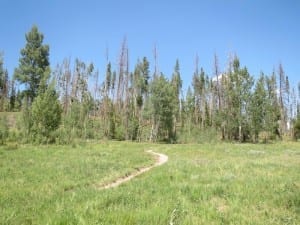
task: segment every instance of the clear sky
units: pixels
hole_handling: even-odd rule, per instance
[[[31,28],[34,23],[45,36],[44,42],[50,46],[50,57],[52,69],[58,63],[69,57],[73,60],[77,57],[86,62],[93,62],[103,76],[106,63],[106,48],[109,52],[109,59],[116,68],[122,40],[126,35],[128,43],[130,60],[130,69],[132,70],[138,58],[147,57],[151,64],[151,71],[153,71],[153,48],[157,45],[159,70],[169,77],[172,73],[176,59],[179,59],[184,88],[191,84],[193,72],[195,67],[195,55],[199,55],[199,65],[211,76],[213,72],[213,63],[214,53],[218,54],[220,70],[225,70],[230,53],[238,55],[242,66],[246,66],[252,75],[257,77],[262,70],[266,74],[270,74],[273,70],[277,71],[278,64],[282,63],[285,71],[294,86],[300,81],[300,0],[160,0],[28,0],[0,0],[1,9],[0,18],[1,31],[0,38],[0,51],[4,52],[4,65],[12,76],[15,67],[17,67],[21,49],[25,46],[25,35]]]

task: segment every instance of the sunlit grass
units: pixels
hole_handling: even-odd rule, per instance
[[[88,144],[75,147],[22,147],[15,151],[0,150],[0,186],[1,224],[186,224],[299,224],[300,218],[300,143],[285,143],[265,145],[241,144],[159,145],[139,144],[124,142],[105,142],[100,144]],[[97,190],[93,184],[100,183],[106,183],[131,172],[137,168],[149,165],[154,162],[151,156],[144,152],[149,149],[169,155],[169,161],[165,164],[150,171],[116,188],[105,190]]]

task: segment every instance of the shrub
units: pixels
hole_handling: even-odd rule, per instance
[[[5,144],[5,143],[8,137],[9,133],[8,125],[7,120],[7,118],[6,117],[0,117],[0,143],[1,145]]]
[[[57,94],[53,88],[49,87],[46,91],[38,96],[34,101],[31,108],[32,126],[30,130],[33,140],[32,141],[38,143],[45,143],[54,142],[53,136],[53,132],[58,128],[61,122],[61,116],[62,110],[58,98]]]
[[[115,139],[120,141],[125,140],[125,127],[121,124],[120,124],[116,127],[115,138]]]
[[[260,132],[258,136],[259,140],[259,142],[266,143],[268,143],[271,137],[270,133],[266,131],[261,131],[263,132]]]
[[[296,140],[300,139],[300,119],[297,119],[294,124],[294,135],[293,135],[295,140]]]

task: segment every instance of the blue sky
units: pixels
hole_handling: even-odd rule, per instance
[[[172,74],[176,59],[179,59],[184,88],[191,84],[193,72],[195,67],[195,55],[199,55],[199,66],[203,67],[208,75],[212,75],[214,54],[218,54],[220,71],[225,70],[230,54],[237,54],[240,59],[241,65],[247,67],[251,74],[257,77],[262,70],[265,74],[271,74],[273,68],[276,72],[280,62],[294,87],[300,80],[300,0],[212,0],[208,1],[192,0],[153,0],[149,1],[133,0],[28,0],[0,0],[1,5],[0,22],[1,27],[0,44],[0,51],[4,52],[4,65],[12,76],[15,67],[17,67],[21,48],[25,47],[25,35],[31,28],[34,23],[45,36],[44,42],[50,46],[50,58],[52,67],[70,57],[75,61],[77,57],[86,62],[93,62],[103,76],[106,63],[106,49],[109,49],[109,59],[116,68],[122,40],[126,35],[128,43],[130,59],[130,69],[132,70],[138,58],[147,57],[151,64],[151,71],[153,71],[153,49],[156,44],[158,52],[158,65],[161,72],[168,76]]]

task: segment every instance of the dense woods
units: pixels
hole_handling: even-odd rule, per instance
[[[150,71],[151,66],[147,57],[139,58],[134,66],[133,72],[129,70],[129,48],[125,38],[121,45],[118,65],[115,69],[108,60],[105,74],[100,74],[93,64],[87,63],[77,58],[74,62],[67,58],[58,65],[50,67],[49,59],[50,47],[43,43],[44,36],[35,25],[26,35],[26,45],[20,52],[19,64],[14,73],[10,77],[5,67],[4,55],[0,55],[0,112],[17,112],[16,124],[12,125],[8,114],[3,113],[0,119],[1,135],[1,142],[10,141],[41,143],[70,143],[77,139],[108,139],[157,142],[162,141],[173,143],[200,142],[204,140],[224,140],[244,142],[266,142],[270,140],[281,139],[289,137],[295,139],[300,138],[300,85],[296,88],[290,85],[288,76],[284,71],[283,65],[279,64],[272,74],[261,73],[256,79],[248,71],[246,66],[242,66],[238,56],[234,55],[228,62],[228,69],[220,72],[217,54],[211,64],[215,66],[213,74],[208,74],[199,65],[197,56],[195,60],[196,64],[191,84],[186,91],[182,90],[183,81],[181,76],[179,59],[174,62],[174,70],[172,74],[158,73],[158,66],[155,61],[154,71]]]

